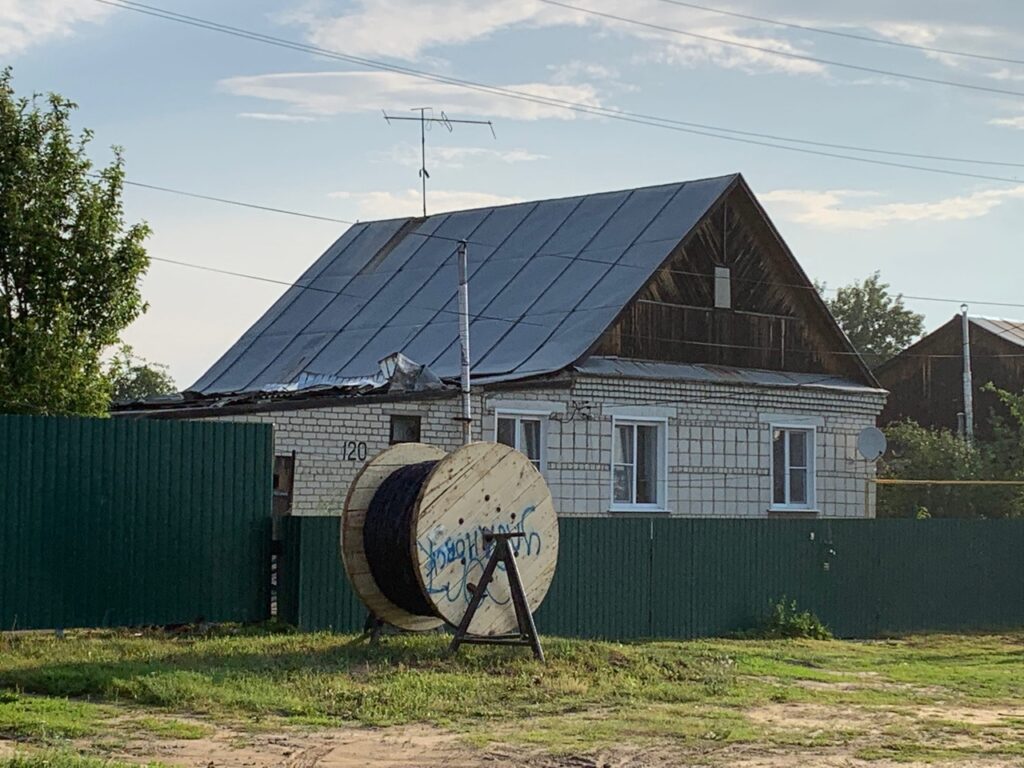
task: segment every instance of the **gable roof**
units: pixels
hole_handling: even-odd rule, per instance
[[[899,369],[904,362],[918,356],[937,355],[958,355],[961,348],[962,338],[962,314],[956,313],[952,318],[919,339],[898,354],[880,364],[875,370],[878,377],[887,378],[890,372]],[[972,327],[985,331],[1004,343],[1024,348],[1024,322],[975,316],[969,316],[968,320]]]
[[[341,379],[375,374],[381,359],[398,351],[444,378],[459,376],[456,242],[467,240],[469,255],[472,375],[476,377],[520,378],[562,370],[580,359],[695,225],[741,177],[735,175],[628,190],[353,225],[189,390],[206,394],[262,391],[330,384]]]

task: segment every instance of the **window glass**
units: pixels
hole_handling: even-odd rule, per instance
[[[541,458],[541,422],[537,419],[522,419],[520,422],[520,433],[521,439],[518,447],[539,469]]]
[[[616,465],[614,468],[614,501],[617,503],[632,503],[633,499],[632,478],[632,465]]]
[[[807,433],[803,431],[793,430],[789,432],[789,447],[790,467],[807,467],[807,453],[806,449],[807,439]]]
[[[516,448],[516,421],[512,418],[498,418],[497,423],[497,431],[496,442]]]
[[[785,468],[786,446],[785,432],[778,429],[774,431],[773,440],[773,502],[777,504],[786,504],[786,474]]]
[[[807,477],[807,470],[802,468],[792,468],[790,471],[790,496],[789,503],[794,504],[807,504],[807,488],[806,483]]]
[[[615,453],[614,462],[620,464],[632,464],[633,456],[633,426],[619,424],[616,429]]]
[[[417,415],[392,415],[390,418],[390,436],[389,440],[390,444],[410,442],[419,442],[421,434],[421,417]]]
[[[636,458],[636,503],[657,504],[658,474],[658,427],[654,425],[639,425],[635,428],[637,433]]]

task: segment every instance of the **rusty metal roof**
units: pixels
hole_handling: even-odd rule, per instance
[[[437,214],[421,219],[400,219],[356,224],[328,249],[189,391],[206,394],[262,391],[298,387],[300,382],[375,375],[380,360],[398,351],[443,378],[459,375],[456,244],[462,238],[469,243],[472,376],[520,378],[564,369],[578,360],[739,175],[729,176],[606,193]]]
[[[978,317],[970,317],[970,321],[975,325],[1003,339],[1019,346],[1024,347],[1024,322],[1001,319],[997,319]]]

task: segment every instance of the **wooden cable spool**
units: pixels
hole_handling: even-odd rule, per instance
[[[406,630],[431,630],[444,623],[459,625],[489,556],[488,546],[484,541],[484,532],[521,532],[525,535],[511,541],[530,607],[535,611],[545,597],[554,574],[558,556],[558,522],[549,490],[540,472],[522,453],[502,444],[482,442],[463,446],[449,454],[436,447],[418,443],[405,443],[392,446],[369,461],[352,483],[347,496],[341,522],[341,547],[344,565],[354,591],[376,618]],[[409,557],[424,598],[430,608],[429,615],[414,614],[391,601],[374,578],[364,543],[364,529],[373,499],[379,488],[397,469],[427,461],[438,461],[421,485],[412,506],[409,552],[394,552],[395,557]],[[476,636],[502,635],[516,630],[518,624],[505,576],[500,572],[487,588],[487,592],[468,629]]]

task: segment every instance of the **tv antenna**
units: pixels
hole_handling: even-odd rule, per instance
[[[416,121],[420,122],[421,138],[421,166],[419,173],[422,182],[423,216],[427,217],[426,196],[426,182],[430,176],[426,169],[425,152],[425,134],[436,123],[445,127],[451,133],[455,124],[486,125],[491,129],[492,135],[496,140],[496,136],[491,120],[450,119],[444,111],[440,111],[440,117],[434,117],[432,107],[417,107],[409,111],[419,112],[419,117],[392,115],[383,110],[383,117],[389,124],[393,121]],[[426,116],[429,111],[430,117]]]

